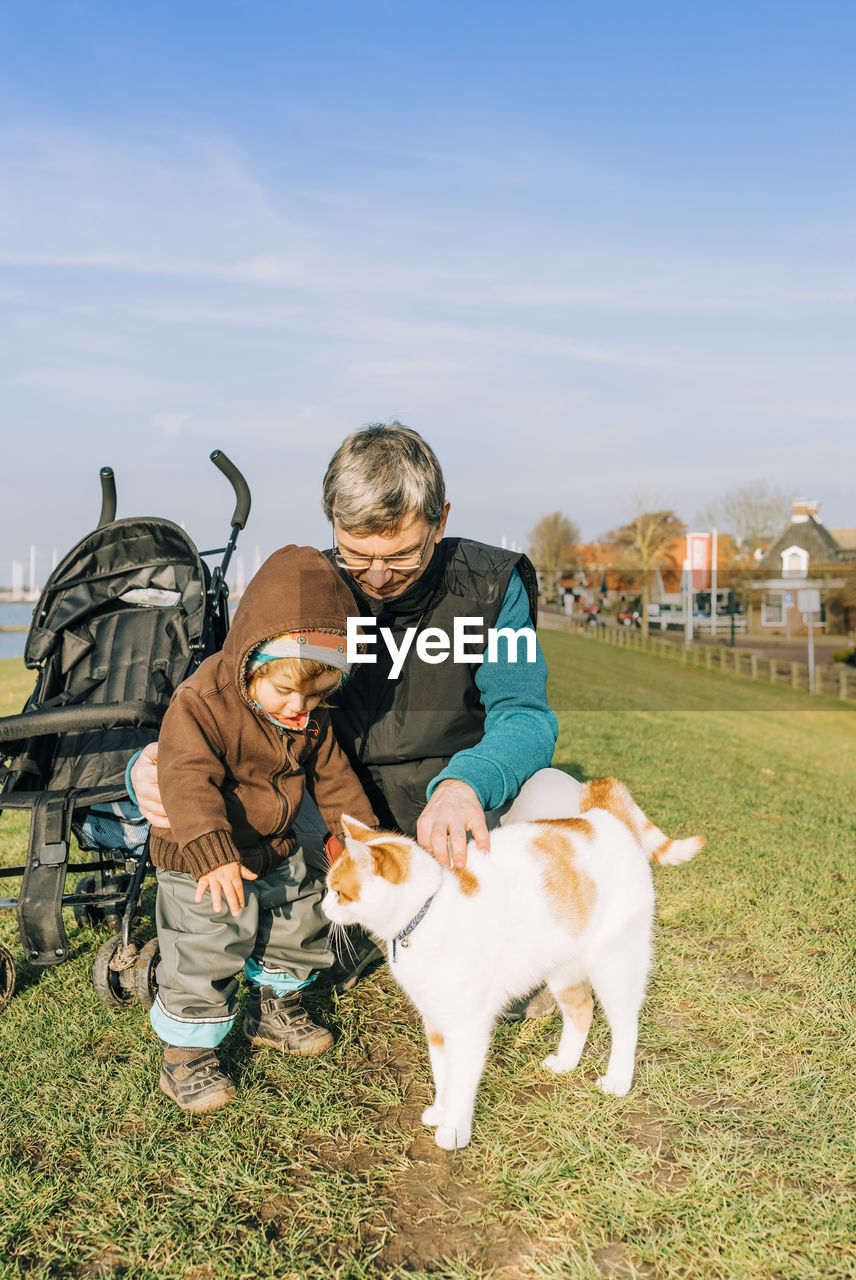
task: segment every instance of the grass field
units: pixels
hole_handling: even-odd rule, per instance
[[[93,997],[89,971],[101,934],[69,924],[70,962],[40,973],[20,963],[20,987],[0,1021],[3,1070],[0,1203],[0,1277],[165,1277],[171,1280],[388,1276],[592,1278],[605,1275],[677,1280],[856,1276],[856,1150],[854,1146],[854,937],[856,933],[856,709],[547,632],[552,701],[561,723],[557,762],[581,777],[616,773],[668,834],[706,834],[707,849],[688,867],[656,869],[659,909],[657,963],[643,1017],[636,1081],[627,1099],[606,1099],[594,1086],[608,1047],[606,1028],[598,1014],[579,1072],[548,1079],[537,1064],[555,1045],[557,1018],[498,1027],[478,1106],[473,1146],[456,1156],[440,1153],[417,1119],[429,1096],[427,1055],[407,1004],[382,969],[341,998],[318,994],[315,1007],[336,1031],[337,1043],[326,1057],[306,1063],[247,1048],[236,1035],[226,1050],[240,1093],[231,1108],[201,1121],[185,1118],[154,1089],[158,1047],[139,1008],[112,1015]],[[31,683],[19,662],[0,663],[0,712],[17,711]],[[25,831],[4,819],[0,834],[6,864],[21,856]],[[14,915],[1,914],[0,937],[20,957]],[[150,914],[141,920],[140,936],[152,933]]]

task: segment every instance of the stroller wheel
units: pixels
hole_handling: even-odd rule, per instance
[[[16,970],[11,952],[0,943],[0,1012],[4,1009],[14,991],[16,979]]]
[[[109,938],[98,951],[93,966],[93,984],[99,1000],[109,1009],[114,1010],[125,1007],[135,1001],[134,967],[137,957],[136,948],[131,944],[123,955],[121,933]]]
[[[159,957],[159,946],[157,937],[154,937],[141,948],[133,971],[134,975],[134,988],[137,1000],[145,1009],[150,1009],[154,1003],[157,990],[157,984],[155,973]]]
[[[107,886],[114,892],[126,894],[133,878],[129,874],[122,872],[109,874],[106,881]],[[104,924],[114,930],[121,929],[123,910],[118,906],[111,906],[98,912]]]
[[[96,926],[99,921],[99,916],[95,907],[91,904],[77,903],[73,905],[73,913],[76,924],[81,928],[91,928]],[[77,893],[95,893],[95,879],[93,875],[86,875],[81,877],[77,884],[76,889]]]
[[[122,910],[116,904],[103,908],[94,903],[78,903],[73,906],[74,919],[80,928],[95,928],[103,924],[115,931],[120,930],[122,919]],[[126,894],[131,882],[131,876],[123,872],[109,873],[104,880],[104,889],[114,893]],[[95,894],[97,889],[94,875],[85,875],[77,883],[77,893]]]

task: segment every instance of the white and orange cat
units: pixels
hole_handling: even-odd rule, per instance
[[[414,841],[400,834],[374,831],[345,816],[346,852],[329,871],[323,908],[334,925],[360,924],[387,945],[391,972],[415,1005],[424,1022],[436,1092],[435,1101],[423,1114],[423,1123],[434,1127],[438,1147],[456,1149],[470,1142],[474,1104],[495,1020],[507,1003],[546,982],[559,1004],[564,1024],[557,1050],[542,1062],[547,1070],[558,1073],[574,1070],[580,1059],[592,1018],[592,988],[599,999],[611,1030],[611,1050],[606,1073],[597,1083],[605,1093],[624,1096],[632,1084],[640,1012],[651,966],[655,898],[649,862],[678,863],[690,860],[705,843],[702,837],[671,841],[649,821],[621,782],[610,778],[591,781],[581,789],[581,817],[523,822],[492,830],[490,853],[481,853],[471,840],[464,869],[444,868]]]

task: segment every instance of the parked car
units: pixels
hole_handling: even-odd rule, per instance
[[[595,602],[590,602],[578,600],[578,610],[581,615],[581,620],[591,626],[596,626],[599,621],[600,605]]]
[[[641,620],[642,616],[640,611],[636,609],[623,609],[618,612],[616,616],[618,623],[626,627],[636,626],[637,628],[641,628]]]

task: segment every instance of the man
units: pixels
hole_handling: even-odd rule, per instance
[[[366,652],[357,655],[357,675],[344,686],[332,714],[336,733],[381,821],[411,834],[443,864],[464,865],[468,832],[480,849],[489,850],[489,827],[503,821],[578,814],[578,782],[550,766],[558,725],[546,697],[546,664],[532,632],[538,608],[535,570],[525,556],[469,540],[444,537],[450,507],[437,457],[418,433],[398,423],[370,425],[348,437],[333,457],[323,481],[323,506],[332,526],[334,548],[328,555],[352,590],[360,622],[356,631]],[[142,812],[155,826],[167,824],[157,788],[155,745],[134,764],[130,777]],[[499,633],[494,653],[476,653],[472,640],[465,652],[454,652],[455,625],[466,625],[470,636]]]

